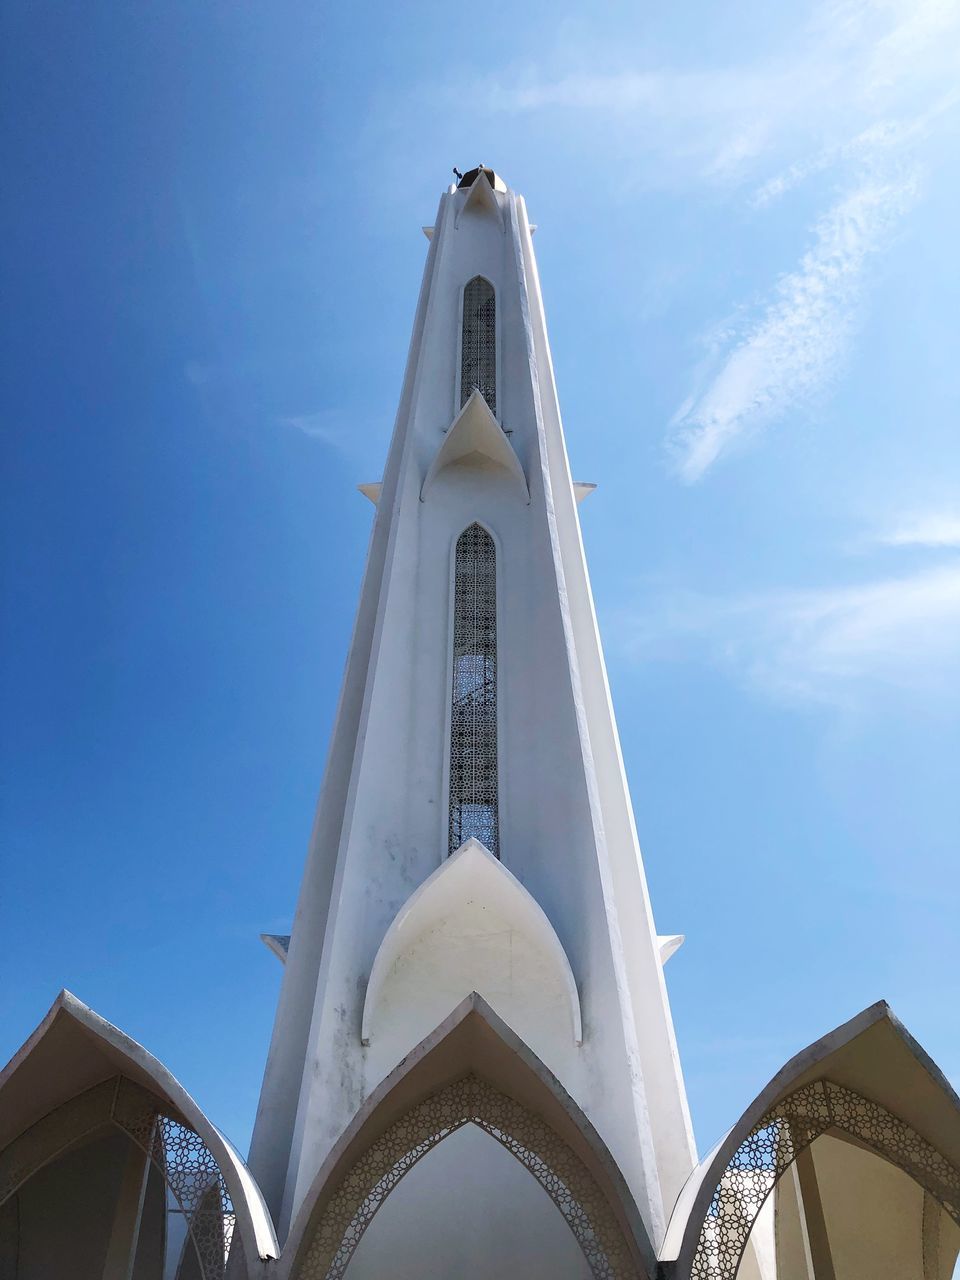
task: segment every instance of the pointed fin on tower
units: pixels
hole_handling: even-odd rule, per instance
[[[371,482],[356,485],[358,491],[371,502],[374,506],[378,505],[382,488],[382,482]]]
[[[261,933],[260,938],[270,951],[280,959],[281,963],[286,964],[290,941],[290,935],[280,935]]]
[[[676,952],[683,943],[685,939],[685,935],[681,934],[673,935],[658,935],[657,942],[660,956],[661,964],[666,964],[667,960]]]
[[[506,469],[521,484],[525,500],[529,502],[529,491],[521,464],[511,444],[479,391],[474,390],[446,434],[428,470],[422,486],[420,496],[422,501],[439,472],[450,465],[468,465],[484,459]]]
[[[459,228],[462,217],[469,210],[491,214],[496,217],[502,232],[505,228],[503,216],[493,188],[485,173],[481,172],[468,189],[466,197],[457,213],[455,221],[455,229]]]

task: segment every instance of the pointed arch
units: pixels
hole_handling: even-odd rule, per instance
[[[426,473],[420,495],[423,501],[442,470],[454,466],[475,466],[479,463],[503,469],[520,485],[525,501],[529,502],[529,491],[523,469],[515,451],[479,391],[473,391],[447,432]]]
[[[459,404],[461,409],[474,390],[478,390],[495,416],[497,412],[498,336],[496,291],[490,280],[481,275],[476,275],[465,284],[461,297],[461,314],[459,380]]]
[[[243,1160],[166,1068],[146,1050],[67,991],[62,991],[41,1023],[0,1075],[0,1183],[7,1172],[0,1200],[14,1193],[34,1171],[101,1128],[121,1129],[165,1172],[167,1182],[195,1226],[206,1280],[218,1274],[211,1260],[219,1256],[222,1274],[225,1252],[224,1239],[238,1259],[275,1258],[279,1252],[271,1219],[258,1187]],[[216,1216],[209,1213],[214,1186],[220,1207]]]
[[[576,1237],[595,1277],[654,1280],[656,1258],[617,1165],[583,1112],[531,1050],[473,993],[393,1071],[362,1107],[325,1162],[296,1217],[285,1252],[284,1280],[332,1280],[342,1276],[366,1227],[397,1184],[421,1157],[454,1131],[473,1123],[495,1138],[529,1170],[554,1201]]]
[[[883,1002],[879,1002],[797,1055],[774,1077],[731,1130],[696,1169],[678,1199],[661,1252],[661,1261],[676,1260],[676,1280],[734,1280],[755,1221],[782,1174],[821,1136],[831,1133],[866,1147],[911,1176],[960,1227],[960,1101],[938,1069]]]
[[[414,892],[394,918],[378,949],[368,982],[363,1006],[361,1035],[364,1044],[369,1044],[374,1034],[377,1005],[391,971],[416,940],[437,927],[469,899],[508,921],[517,931],[530,939],[549,959],[567,997],[572,1040],[578,1045],[582,1042],[581,1008],[575,978],[563,945],[542,908],[515,876],[476,839],[470,839],[442,863]]]
[[[455,217],[455,229],[459,227],[462,216],[469,211],[487,214],[497,220],[501,231],[505,230],[505,223],[494,186],[484,171],[480,170],[476,177],[466,189],[466,194]],[[495,176],[494,181],[498,182]]]

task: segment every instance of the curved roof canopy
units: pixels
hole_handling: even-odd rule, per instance
[[[90,1009],[66,989],[58,995],[47,1015],[0,1074],[0,1150],[53,1110],[97,1084],[120,1075],[146,1088],[169,1107],[174,1117],[193,1129],[201,1137],[220,1167],[237,1215],[237,1223],[248,1257],[277,1258],[279,1251],[272,1221],[258,1187],[241,1157],[170,1072],[147,1050]]]
[[[956,1168],[960,1170],[960,1100],[942,1073],[883,1000],[878,1002],[793,1056],[754,1099],[737,1122],[691,1174],[676,1203],[660,1253],[661,1261],[677,1261],[677,1277],[688,1276],[701,1230],[716,1191],[735,1153],[774,1107],[803,1087],[823,1080],[877,1104],[913,1130]]]

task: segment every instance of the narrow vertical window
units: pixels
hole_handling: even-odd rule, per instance
[[[474,836],[499,858],[498,801],[497,720],[496,554],[492,537],[480,526],[474,523],[461,534],[456,544],[453,625],[453,667],[449,799],[449,853],[455,852],[465,840]]]
[[[460,380],[460,406],[464,405],[474,389],[478,389],[493,413],[497,413],[496,398],[496,305],[494,288],[484,277],[476,276],[465,287],[463,297]]]

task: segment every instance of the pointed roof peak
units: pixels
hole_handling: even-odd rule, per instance
[[[508,189],[505,183],[493,169],[481,164],[460,175],[457,185],[458,189],[470,188],[482,178],[486,180],[492,190],[504,192]],[[459,175],[459,170],[455,169],[454,173]]]
[[[466,190],[466,196],[457,212],[454,227],[459,227],[462,216],[470,210],[480,213],[495,216],[503,232],[505,228],[503,214],[496,195],[496,191],[506,191],[504,184],[493,174],[493,182],[487,175],[493,171],[477,171],[477,176]],[[460,186],[458,190],[463,189],[467,174]],[[494,182],[499,184],[496,188]]]

